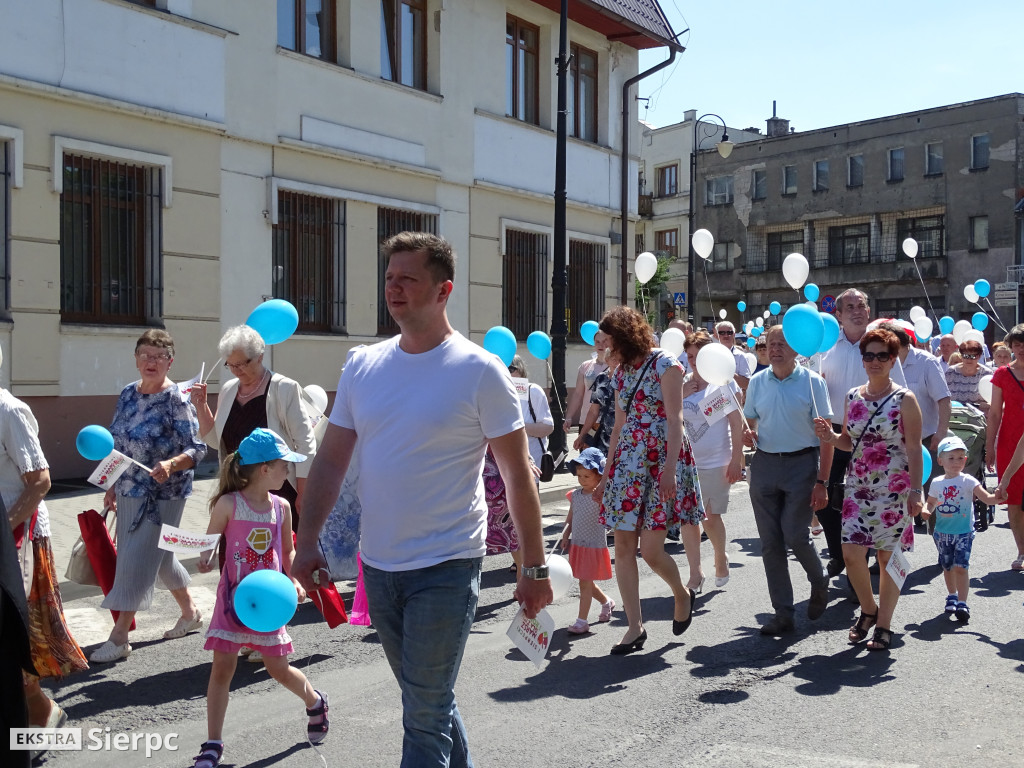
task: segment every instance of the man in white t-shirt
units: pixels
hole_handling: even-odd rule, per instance
[[[471,766],[465,730],[454,698],[454,685],[476,609],[486,530],[486,507],[482,474],[485,449],[489,444],[506,485],[509,508],[518,532],[524,560],[515,595],[531,618],[553,600],[546,568],[539,498],[531,471],[523,419],[509,372],[499,359],[453,330],[445,311],[453,288],[455,257],[448,242],[436,235],[405,232],[386,241],[382,252],[388,260],[384,298],[401,334],[378,344],[352,349],[341,376],[329,425],[308,477],[292,575],[308,590],[316,589],[314,574],[327,573],[317,546],[318,534],[333,506],[354,450],[359,452],[360,472],[357,491],[362,505],[361,554],[370,613],[392,670],[401,687],[404,712],[403,765]]]

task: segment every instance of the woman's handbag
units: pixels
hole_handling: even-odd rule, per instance
[[[84,541],[80,535],[73,547],[65,575],[66,580],[85,586],[100,586],[88,556]]]

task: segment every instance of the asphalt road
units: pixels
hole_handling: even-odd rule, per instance
[[[698,766],[707,767],[1024,766],[1020,697],[1024,659],[1021,629],[1024,575],[1007,570],[1014,550],[1002,510],[995,525],[976,538],[972,567],[971,623],[962,626],[942,613],[945,591],[930,540],[922,537],[910,557],[913,568],[896,613],[892,651],[874,654],[846,642],[857,606],[846,600],[845,577],[834,579],[830,607],[822,619],[810,623],[804,615],[809,589],[796,562],[790,561],[797,597],[797,631],[780,639],[761,638],[756,628],[771,615],[746,484],[734,486],[727,524],[733,578],[724,589],[708,588],[700,598],[691,629],[679,639],[671,635],[672,601],[666,586],[641,563],[641,595],[650,638],[643,652],[621,658],[607,655],[626,625],[620,609],[611,624],[598,625],[590,635],[571,638],[563,629],[576,617],[575,591],[549,608],[557,625],[548,660],[540,671],[513,648],[505,633],[515,613],[508,555],[487,558],[477,617],[456,692],[477,766]],[[294,664],[331,697],[332,731],[317,755],[305,742],[302,703],[268,677],[262,666],[239,662],[227,717],[225,766],[398,766],[402,734],[399,694],[372,628],[345,626],[330,631],[309,604],[293,620]],[[158,592],[152,613],[141,614],[132,657],[112,666],[96,666],[59,684],[54,693],[76,726],[115,733],[178,734],[174,749],[155,752],[106,750],[52,753],[43,763],[52,766],[188,766],[205,736],[205,692],[211,659],[199,633],[182,640],[162,641],[159,634],[174,620],[174,604],[167,592]],[[90,613],[97,628],[83,633],[91,648],[104,638],[110,620],[95,611],[98,598],[69,600],[68,612],[80,622]],[[545,504],[547,541],[559,535],[566,502]],[[212,604],[216,575],[197,575],[194,589],[201,606]],[[703,543],[703,563],[713,578],[710,543]],[[687,578],[682,547],[670,547]]]

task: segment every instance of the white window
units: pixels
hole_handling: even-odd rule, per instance
[[[989,225],[988,216],[978,216],[970,218],[970,240],[969,246],[972,251],[988,250],[989,246]]]
[[[707,205],[724,205],[733,203],[733,177],[730,175],[706,179],[706,201]]]
[[[782,191],[784,195],[792,195],[797,193],[797,168],[793,165],[783,167],[783,178]]]
[[[848,179],[847,183],[848,187],[859,187],[863,185],[864,181],[864,158],[862,154],[848,156]]]
[[[888,181],[893,182],[902,181],[904,178],[904,147],[899,147],[888,150],[888,173],[887,177]]]
[[[814,176],[813,187],[814,191],[827,191],[829,188],[829,160],[819,160],[814,162]]]
[[[988,133],[973,136],[971,147],[971,170],[979,170],[988,168],[989,164],[989,159],[990,139]]]
[[[941,175],[944,171],[943,146],[942,142],[930,142],[925,144],[925,175]]]

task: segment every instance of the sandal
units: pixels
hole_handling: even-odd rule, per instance
[[[197,610],[193,617],[190,618],[180,617],[172,628],[163,634],[163,639],[177,639],[185,637],[189,633],[199,630],[202,626],[203,621],[201,613]]]
[[[890,629],[876,626],[874,632],[872,639],[868,643],[866,647],[871,651],[879,651],[888,650],[890,646],[892,638],[892,633]]]
[[[858,620],[849,631],[849,643],[856,644],[862,641],[867,637],[869,629],[874,626],[877,620],[877,612],[874,614],[867,614],[861,610]]]
[[[574,635],[579,635],[588,634],[590,631],[589,625],[586,620],[577,618],[574,623],[567,628],[567,632]]]
[[[309,718],[307,726],[307,738],[311,744],[320,744],[325,738],[329,729],[329,720],[328,716],[329,708],[329,704],[327,695],[319,691],[314,691],[320,696],[320,702],[315,707],[306,709],[306,713]]]
[[[194,758],[194,764],[193,768],[214,768],[221,763],[224,748],[223,743],[205,742],[201,746],[201,753]]]

